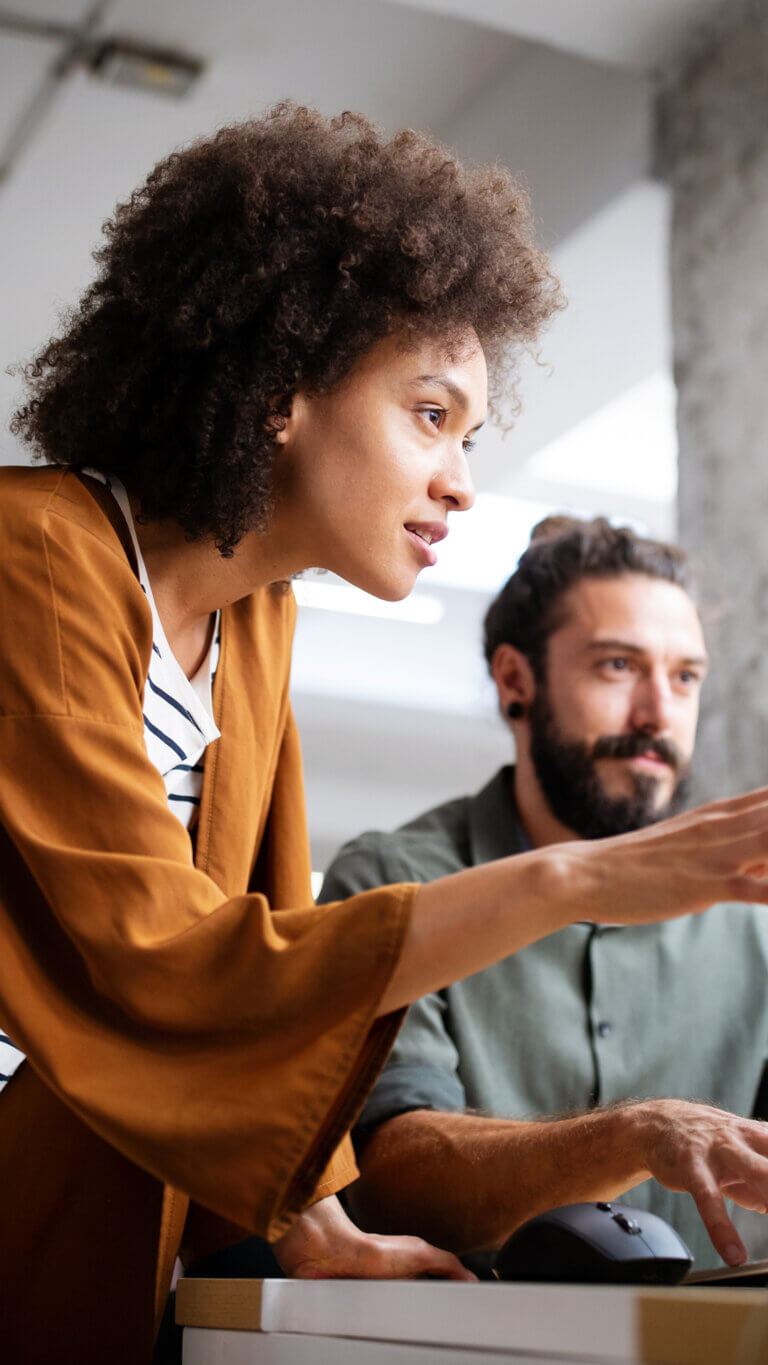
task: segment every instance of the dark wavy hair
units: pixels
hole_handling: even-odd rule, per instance
[[[519,348],[530,346],[560,298],[545,258],[535,247],[526,196],[506,171],[498,168],[465,169],[439,145],[410,130],[386,139],[363,115],[346,113],[329,121],[312,109],[281,103],[260,118],[229,126],[158,163],[145,182],[104,226],[106,242],[94,252],[98,276],[65,320],[66,326],[24,369],[29,398],[13,417],[12,430],[32,445],[38,458],[77,470],[90,465],[118,476],[139,500],[143,518],[175,518],[192,539],[210,535],[227,555],[247,530],[267,526],[272,508],[274,434],[296,391],[319,392],[334,386],[370,347],[394,329],[457,339],[472,325],[494,364],[495,393],[504,393]]]
[[[517,567],[487,611],[484,623],[484,651],[489,670],[498,645],[508,642],[526,656],[538,683],[545,678],[547,641],[564,621],[563,599],[567,591],[585,578],[611,578],[630,573],[666,580],[695,595],[696,583],[691,561],[681,547],[637,535],[629,526],[614,527],[606,518],[583,519],[556,514],[539,522],[531,533],[529,545],[520,558]]]

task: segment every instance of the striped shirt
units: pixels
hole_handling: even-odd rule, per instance
[[[139,581],[152,612],[153,639],[149,670],[143,698],[144,740],[149,759],[162,775],[170,808],[185,827],[190,830],[197,821],[203,780],[203,759],[207,746],[221,735],[213,716],[212,689],[220,651],[220,613],[216,612],[208,654],[192,679],[187,677],[170,648],[156,606],[146,565],[139,546],[129,500],[123,484],[117,478],[89,469],[83,472],[105,484],[118,503],[128,525],[137,561]],[[6,1034],[0,1029],[0,1091],[25,1059]]]

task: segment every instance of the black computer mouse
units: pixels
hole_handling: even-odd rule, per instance
[[[493,1268],[499,1279],[511,1281],[542,1281],[568,1283],[675,1284],[689,1271],[694,1259],[689,1249],[676,1232],[658,1216],[642,1210],[602,1202],[574,1204],[555,1209],[531,1219],[516,1230],[497,1254]]]

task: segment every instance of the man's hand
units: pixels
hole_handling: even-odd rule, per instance
[[[369,1235],[360,1231],[345,1214],[337,1198],[333,1196],[322,1200],[306,1209],[272,1248],[278,1261],[287,1276],[294,1278],[356,1278],[408,1279],[428,1276],[472,1282],[475,1278],[452,1253],[437,1249],[418,1237]]]
[[[727,1264],[738,1265],[747,1259],[745,1248],[726,1210],[724,1195],[746,1208],[768,1213],[768,1123],[744,1119],[705,1105],[669,1100],[657,1100],[627,1107],[624,1111],[628,1124],[636,1126],[643,1162],[652,1176],[670,1189],[690,1192],[715,1248]]]
[[[691,1193],[717,1252],[731,1265],[747,1259],[744,1247],[726,1211],[724,1197],[763,1213],[768,1209],[768,1125],[693,1102],[662,1099],[627,1103],[574,1116],[536,1121],[516,1121],[463,1113],[412,1111],[391,1118],[372,1133],[358,1157],[362,1178],[349,1188],[353,1211],[364,1227],[417,1233],[460,1254],[499,1248],[518,1225],[549,1209],[576,1202],[613,1199],[652,1176],[670,1189]]]

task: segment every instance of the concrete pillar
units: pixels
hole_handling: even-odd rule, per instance
[[[679,73],[660,99],[658,131],[659,168],[671,186],[674,200],[671,257],[675,378],[678,387],[679,467],[679,539],[701,561],[712,675],[706,687],[698,749],[696,796],[703,799],[768,784],[768,4],[731,5],[732,22]]]

